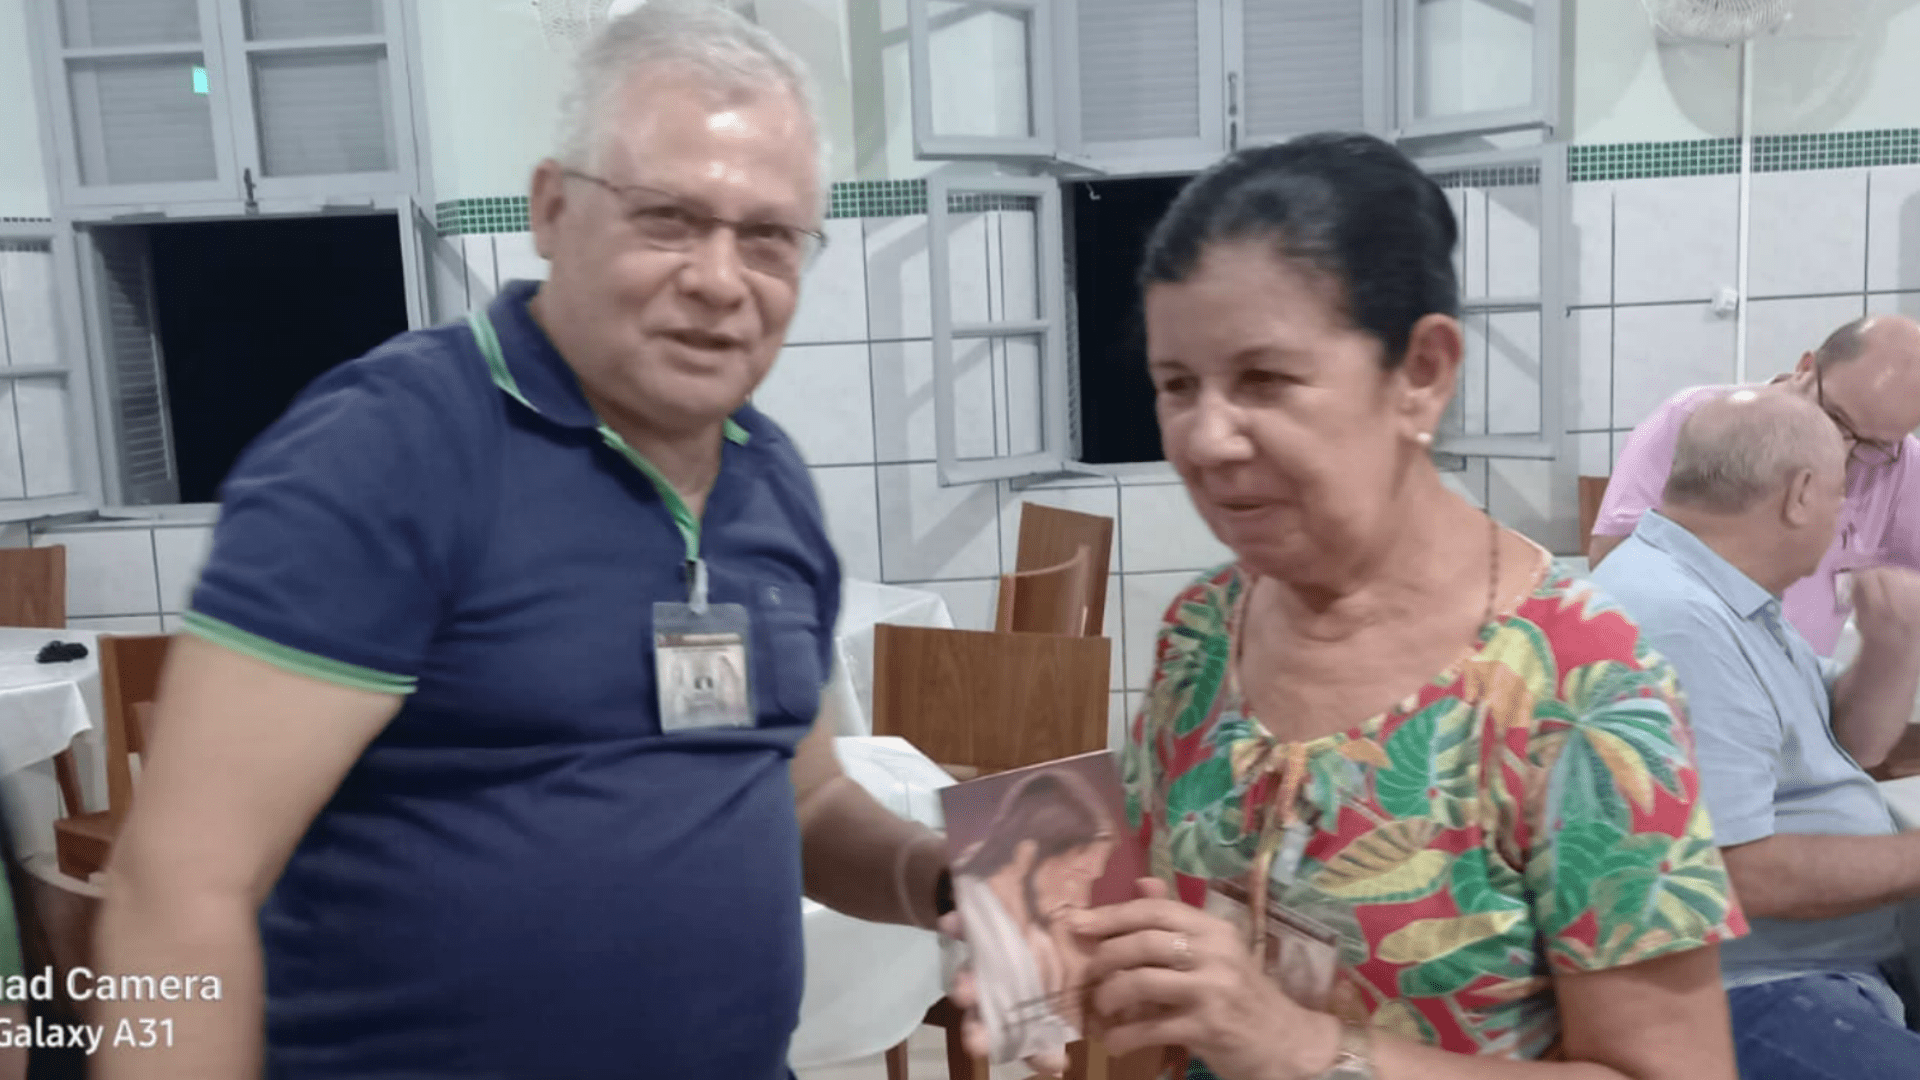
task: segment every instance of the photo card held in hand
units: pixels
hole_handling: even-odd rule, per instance
[[[1059,1050],[1083,1037],[1088,946],[1065,928],[1062,917],[1070,912],[1135,899],[1135,882],[1147,873],[1146,855],[1126,818],[1124,795],[1114,757],[1099,751],[969,781],[941,790],[957,907],[971,953],[981,1019],[990,1036],[992,1062],[1001,1064]]]

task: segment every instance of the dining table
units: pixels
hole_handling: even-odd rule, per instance
[[[82,795],[89,810],[105,807],[104,751],[99,737],[101,709],[96,633],[86,630],[0,627],[0,801],[16,856],[31,869],[51,862],[55,855],[53,824],[64,812],[53,760],[62,750],[72,749]],[[42,664],[38,658],[44,647],[55,640],[86,647],[85,657]]]

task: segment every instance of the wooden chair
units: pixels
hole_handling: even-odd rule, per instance
[[[64,546],[0,549],[0,626],[64,629],[66,625],[66,552]]]
[[[1586,556],[1591,547],[1592,532],[1610,480],[1607,476],[1580,476],[1578,480],[1579,530],[1580,555]]]
[[[1085,635],[1098,637],[1104,635],[1104,614],[1114,530],[1113,518],[1070,511],[1033,503],[1022,503],[1015,570],[1018,574],[1055,567],[1071,559],[1083,548],[1088,551],[1090,604]]]
[[[56,849],[60,871],[83,881],[106,866],[116,832],[132,805],[135,760],[146,751],[152,704],[158,693],[160,677],[171,640],[171,635],[100,636],[98,642],[103,717],[107,736],[106,765],[109,805],[106,811],[72,813],[55,822]]]
[[[1070,559],[1056,566],[1004,575],[1000,577],[995,631],[1053,634],[1076,637],[1088,636],[1093,605],[1091,568],[1088,548],[1082,545]]]
[[[983,775],[1106,748],[1110,640],[1080,635],[962,631],[881,624],[875,628],[873,733],[903,737],[937,762],[964,765]],[[1152,1077],[1159,1060],[1157,1050],[1128,1058],[1123,1073],[1095,1042],[1074,1045],[1070,1080],[1115,1080]],[[924,1023],[944,1029],[950,1078],[957,1080],[989,1080],[988,1062],[970,1057],[961,1042],[959,1011],[945,998],[928,1010]],[[886,1058],[888,1080],[908,1080],[906,1045],[889,1049]]]

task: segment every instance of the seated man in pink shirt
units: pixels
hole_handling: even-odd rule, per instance
[[[1850,451],[1846,500],[1834,542],[1814,574],[1794,584],[1784,594],[1784,614],[1821,656],[1831,656],[1849,612],[1842,580],[1846,572],[1876,565],[1895,565],[1920,570],[1920,444],[1911,433],[1920,425],[1920,324],[1902,316],[1874,316],[1840,326],[1817,350],[1804,355],[1794,371],[1772,380],[1771,386],[1816,402],[1846,437]],[[1666,401],[1632,431],[1621,450],[1593,529],[1588,558],[1595,567],[1633,531],[1644,512],[1660,503],[1681,426],[1700,405],[1739,387],[1710,386],[1685,389]]]

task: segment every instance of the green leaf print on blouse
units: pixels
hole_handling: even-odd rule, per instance
[[[1450,697],[1434,703],[1400,724],[1384,742],[1390,766],[1375,773],[1375,791],[1380,808],[1397,818],[1429,817],[1449,827],[1460,827],[1468,822],[1477,789],[1474,750],[1475,710],[1465,701]]]

